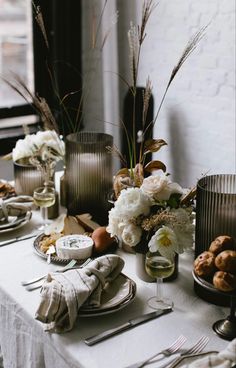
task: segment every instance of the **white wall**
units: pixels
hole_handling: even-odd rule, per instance
[[[156,109],[164,90],[172,69],[177,62],[185,46],[192,35],[211,21],[204,38],[178,74],[170,89],[161,112],[155,126],[155,137],[167,140],[168,145],[155,157],[165,162],[173,180],[180,182],[184,186],[193,186],[202,174],[229,173],[236,173],[235,92],[235,0],[161,0],[150,20],[141,60],[140,77],[140,84],[144,85],[148,74],[153,82],[153,91]],[[143,0],[137,0],[141,4]]]

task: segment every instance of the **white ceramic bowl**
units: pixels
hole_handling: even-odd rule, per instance
[[[77,234],[73,234],[75,235],[70,235],[64,236],[58,239],[55,243],[57,256],[62,259],[85,259],[91,256],[93,248],[93,240],[89,236]]]

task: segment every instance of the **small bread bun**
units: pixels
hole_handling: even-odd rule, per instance
[[[236,276],[226,272],[221,271],[217,271],[214,275],[213,280],[213,285],[218,289],[224,292],[228,292],[232,291],[236,289]]]
[[[221,235],[223,236],[219,236],[210,244],[209,251],[215,254],[216,255],[225,250],[236,250],[234,242],[234,240],[232,237],[225,235]]]
[[[209,276],[214,273],[215,269],[216,271],[215,264],[215,256],[212,252],[206,251],[205,251],[202,253],[195,259],[194,263],[194,267],[195,273],[199,276],[204,278]]]
[[[221,271],[228,272],[234,274],[236,274],[236,251],[230,250],[226,250],[217,255],[217,256],[215,260],[215,264],[217,268]]]

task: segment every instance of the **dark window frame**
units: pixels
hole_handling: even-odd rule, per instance
[[[55,77],[58,86],[57,90],[61,98],[68,93],[81,90],[82,80],[82,39],[81,35],[82,31],[81,10],[82,12],[81,0],[35,0],[35,6],[40,6],[42,12],[49,43],[50,47],[47,49],[40,29],[35,19],[33,9],[33,43],[34,65],[34,77],[35,91],[39,96],[44,97],[55,115],[60,131],[64,135],[71,132],[64,122],[64,117],[58,112],[58,102],[55,98],[55,93],[52,87],[48,66],[52,65]],[[12,149],[18,139],[24,136],[23,130],[20,126],[18,129],[12,128],[1,129],[1,119],[0,122],[0,130],[1,136],[0,140],[3,144],[3,150],[1,150],[1,155]],[[0,119],[11,118],[16,118],[19,116],[33,115],[37,114],[30,104],[23,104],[7,108],[0,108]],[[68,110],[72,120],[74,120],[76,115],[76,107],[80,98],[80,92],[79,92],[66,100]],[[31,131],[39,129],[40,123],[33,125]],[[76,77],[72,69],[76,68]]]

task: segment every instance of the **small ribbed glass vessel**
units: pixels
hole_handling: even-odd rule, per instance
[[[74,215],[84,213],[90,213],[95,221],[102,225],[107,223],[108,212],[110,208],[108,200],[108,194],[112,189],[112,155],[107,151],[107,146],[113,146],[113,137],[105,133],[89,132],[72,133],[66,137],[66,164],[65,177],[66,199],[66,206],[69,214]]]
[[[41,171],[37,170],[37,168],[29,163],[28,160],[23,159],[17,160],[19,161],[14,162],[14,172],[15,190],[17,195],[28,195],[32,196],[33,194],[34,189],[43,185],[43,177]]]
[[[220,174],[218,175],[206,176],[199,180],[197,185],[196,206],[196,224],[195,255],[197,256],[202,252],[209,249],[210,244],[217,236],[224,235],[228,235],[232,237],[236,240],[236,174]]]

